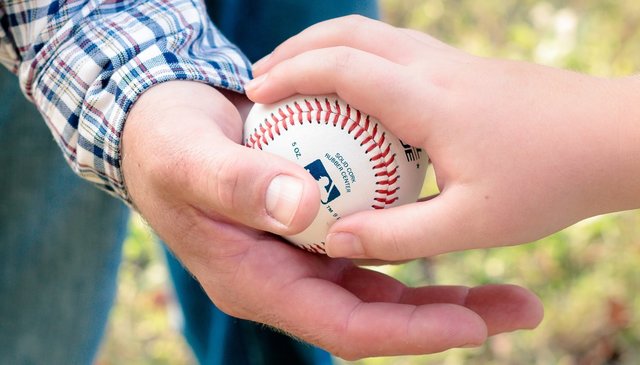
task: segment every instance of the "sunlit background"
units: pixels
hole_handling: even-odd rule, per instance
[[[589,219],[543,240],[523,246],[450,254],[431,259],[383,269],[409,285],[513,283],[529,287],[542,298],[546,311],[545,320],[538,329],[497,336],[479,349],[451,350],[438,355],[367,359],[353,363],[362,365],[403,364],[640,364],[640,297],[636,293],[640,292],[640,211],[633,211]],[[585,0],[546,1],[486,0],[482,1],[382,0],[383,19],[392,24],[421,30],[474,54],[531,61],[607,77],[623,76],[638,72],[640,63],[640,3],[634,0],[607,1]],[[196,364],[177,327],[178,318],[161,252],[153,236],[138,217],[131,220],[131,231],[124,248],[124,261],[121,269],[117,302],[112,312],[107,336],[96,364]],[[425,192],[434,192],[433,176],[429,176]]]

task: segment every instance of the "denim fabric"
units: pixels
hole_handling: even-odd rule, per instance
[[[327,0],[317,1],[283,0],[206,0],[207,8],[212,19],[226,37],[238,46],[253,63],[273,50],[278,45],[288,38],[298,33],[312,24],[329,19],[351,14],[358,14],[373,18],[379,18],[379,12],[376,0]]]
[[[0,364],[90,364],[98,347],[115,293],[117,271],[128,212],[124,205],[76,177],[67,166],[47,127],[33,105],[27,102],[19,90],[16,77],[0,66]]]

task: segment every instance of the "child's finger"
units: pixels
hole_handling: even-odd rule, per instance
[[[397,28],[382,22],[356,15],[352,15],[319,23],[308,28],[297,35],[292,37],[276,48],[272,54],[255,64],[253,69],[254,75],[258,76],[267,72],[274,66],[280,62],[305,52],[316,49],[344,46],[357,49],[380,56],[394,62],[405,64],[412,59],[416,50],[416,40]]]
[[[447,192],[427,202],[422,202],[381,210],[360,212],[340,219],[331,228],[326,240],[327,254],[333,257],[342,257],[364,259],[378,259],[392,261],[433,256],[438,254],[493,244],[493,242],[478,242],[473,239],[481,236],[482,227],[473,216],[473,203],[461,194],[454,194]]]
[[[436,103],[434,98],[438,95],[429,86],[419,82],[410,68],[399,65],[381,57],[355,49],[346,47],[336,47],[309,51],[277,64],[266,74],[254,80],[246,86],[247,95],[256,103],[271,103],[296,94],[313,95],[334,93],[356,108],[379,119],[386,128],[405,141],[414,145],[421,145],[426,129],[421,124],[431,119],[430,113],[434,112]]]

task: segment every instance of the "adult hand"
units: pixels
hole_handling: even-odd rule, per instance
[[[269,57],[254,65],[255,78],[247,87],[247,94],[254,102],[269,103],[296,93],[313,94],[335,93],[357,108],[379,118],[388,129],[408,143],[424,148],[431,158],[441,193],[435,199],[386,210],[362,212],[339,220],[330,230],[325,247],[329,256],[399,260],[473,248],[518,244],[538,239],[587,217],[603,213],[640,207],[640,112],[637,101],[640,94],[640,81],[636,78],[604,79],[527,63],[475,57],[440,42],[423,33],[399,28],[361,17],[352,16],[320,23],[283,43]]]
[[[123,167],[127,186],[135,206],[201,284],[214,303],[230,315],[271,325],[347,359],[383,355],[429,353],[460,346],[481,344],[490,334],[537,326],[542,316],[542,309],[536,297],[519,287],[509,286],[409,288],[387,276],[355,266],[350,260],[338,260],[308,253],[282,242],[278,237],[262,231],[293,235],[310,223],[318,208],[319,196],[316,183],[301,167],[263,152],[240,146],[242,119],[235,106],[214,88],[194,82],[175,81],[158,85],[143,94],[130,113],[123,135]]]

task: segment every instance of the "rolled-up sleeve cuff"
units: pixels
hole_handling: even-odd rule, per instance
[[[139,96],[151,87],[163,82],[177,80],[188,80],[205,83],[215,87],[227,89],[238,92],[243,92],[243,86],[249,78],[248,65],[240,55],[234,55],[226,50],[218,49],[219,54],[214,54],[205,61],[186,58],[155,46],[146,49],[111,75],[106,89],[101,86],[96,87],[95,93],[90,89],[83,108],[78,129],[78,147],[76,155],[79,175],[101,187],[101,188],[131,204],[131,200],[127,192],[122,171],[121,138],[128,112]]]
[[[10,48],[0,48],[0,60],[14,69],[19,76],[23,93],[37,105],[69,165],[76,173],[99,187],[131,204],[121,169],[121,137],[128,112],[141,94],[154,85],[171,80],[191,80],[239,92],[243,92],[243,85],[250,77],[250,64],[244,55],[221,34],[208,18],[203,3],[198,0],[151,0],[134,2],[108,2],[86,1],[56,3],[40,9],[35,2],[13,2],[3,9],[3,40],[10,41]]]

